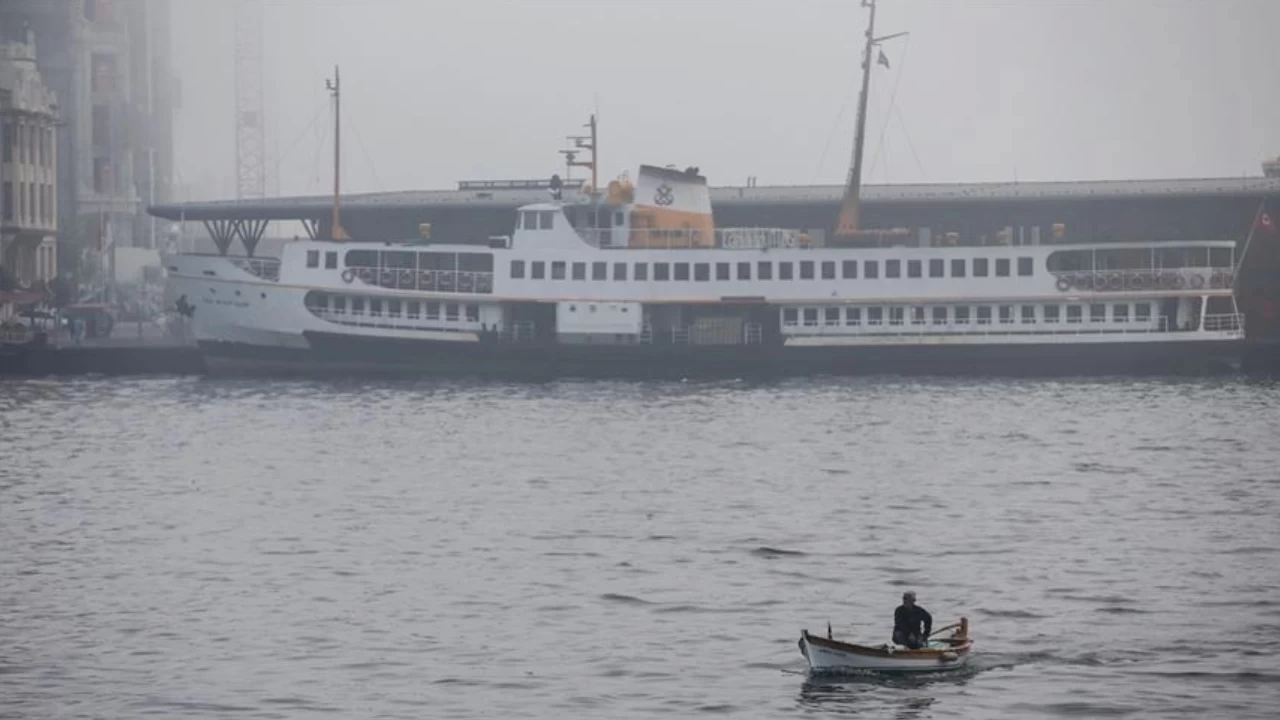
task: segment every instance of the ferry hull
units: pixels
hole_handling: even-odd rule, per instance
[[[199,346],[213,374],[378,374],[530,380],[568,378],[666,380],[695,379],[769,379],[802,376],[908,375],[929,376],[988,376],[1021,377],[1206,375],[1238,372],[1244,342],[1134,342],[891,346],[794,347],[757,345],[727,346],[508,344],[420,340],[306,331],[304,343],[268,346],[226,341],[202,341]]]

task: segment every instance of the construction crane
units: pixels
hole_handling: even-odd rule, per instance
[[[266,188],[263,63],[263,11],[262,0],[235,0],[235,37],[234,41],[236,157],[237,199],[264,198]]]

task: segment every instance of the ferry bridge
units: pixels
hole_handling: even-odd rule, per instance
[[[1076,243],[1090,241],[1130,241],[1234,240],[1244,260],[1237,278],[1237,294],[1251,340],[1280,345],[1280,233],[1273,230],[1280,221],[1280,169],[1268,162],[1264,176],[1238,178],[863,186],[863,228],[930,228],[925,234],[912,234],[911,243],[1002,244]],[[342,225],[351,238],[367,241],[429,241],[420,236],[421,225],[430,224],[430,240],[487,245],[490,237],[512,233],[516,207],[549,199],[547,180],[461,182],[456,189],[343,195],[341,199]],[[221,254],[254,254],[271,221],[300,221],[312,237],[331,238],[332,197],[316,196],[158,205],[148,208],[151,215],[168,220],[203,223]],[[717,227],[782,227],[806,230],[818,244],[831,244],[844,190],[840,185],[794,186],[748,186],[710,189]],[[1257,231],[1264,208],[1276,222]],[[571,191],[564,194],[567,204],[582,198]]]

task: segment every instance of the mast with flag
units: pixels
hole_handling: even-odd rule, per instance
[[[878,49],[877,64],[890,67],[887,57],[878,46],[888,40],[908,35],[904,32],[878,37],[874,36],[876,8],[876,0],[862,0],[862,5],[871,11],[865,36],[865,45],[862,58],[862,75],[852,160],[835,235],[844,238],[854,237],[860,234],[860,191],[865,139],[865,130],[872,63],[872,49]]]
[[[334,104],[334,190],[332,208],[332,217],[331,238],[335,241],[345,241],[351,239],[342,226],[340,218],[340,169],[341,91],[339,69],[336,65],[333,79],[326,79],[326,89],[330,91]]]

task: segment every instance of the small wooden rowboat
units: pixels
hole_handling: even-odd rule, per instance
[[[943,630],[955,627],[953,634],[944,638],[930,638],[927,648],[913,650],[890,644],[875,646],[862,645],[835,640],[829,636],[825,638],[809,634],[806,630],[802,630],[799,647],[812,672],[830,673],[845,671],[914,672],[942,671],[962,667],[968,662],[974,640],[968,635],[968,620],[962,617],[960,622]]]

